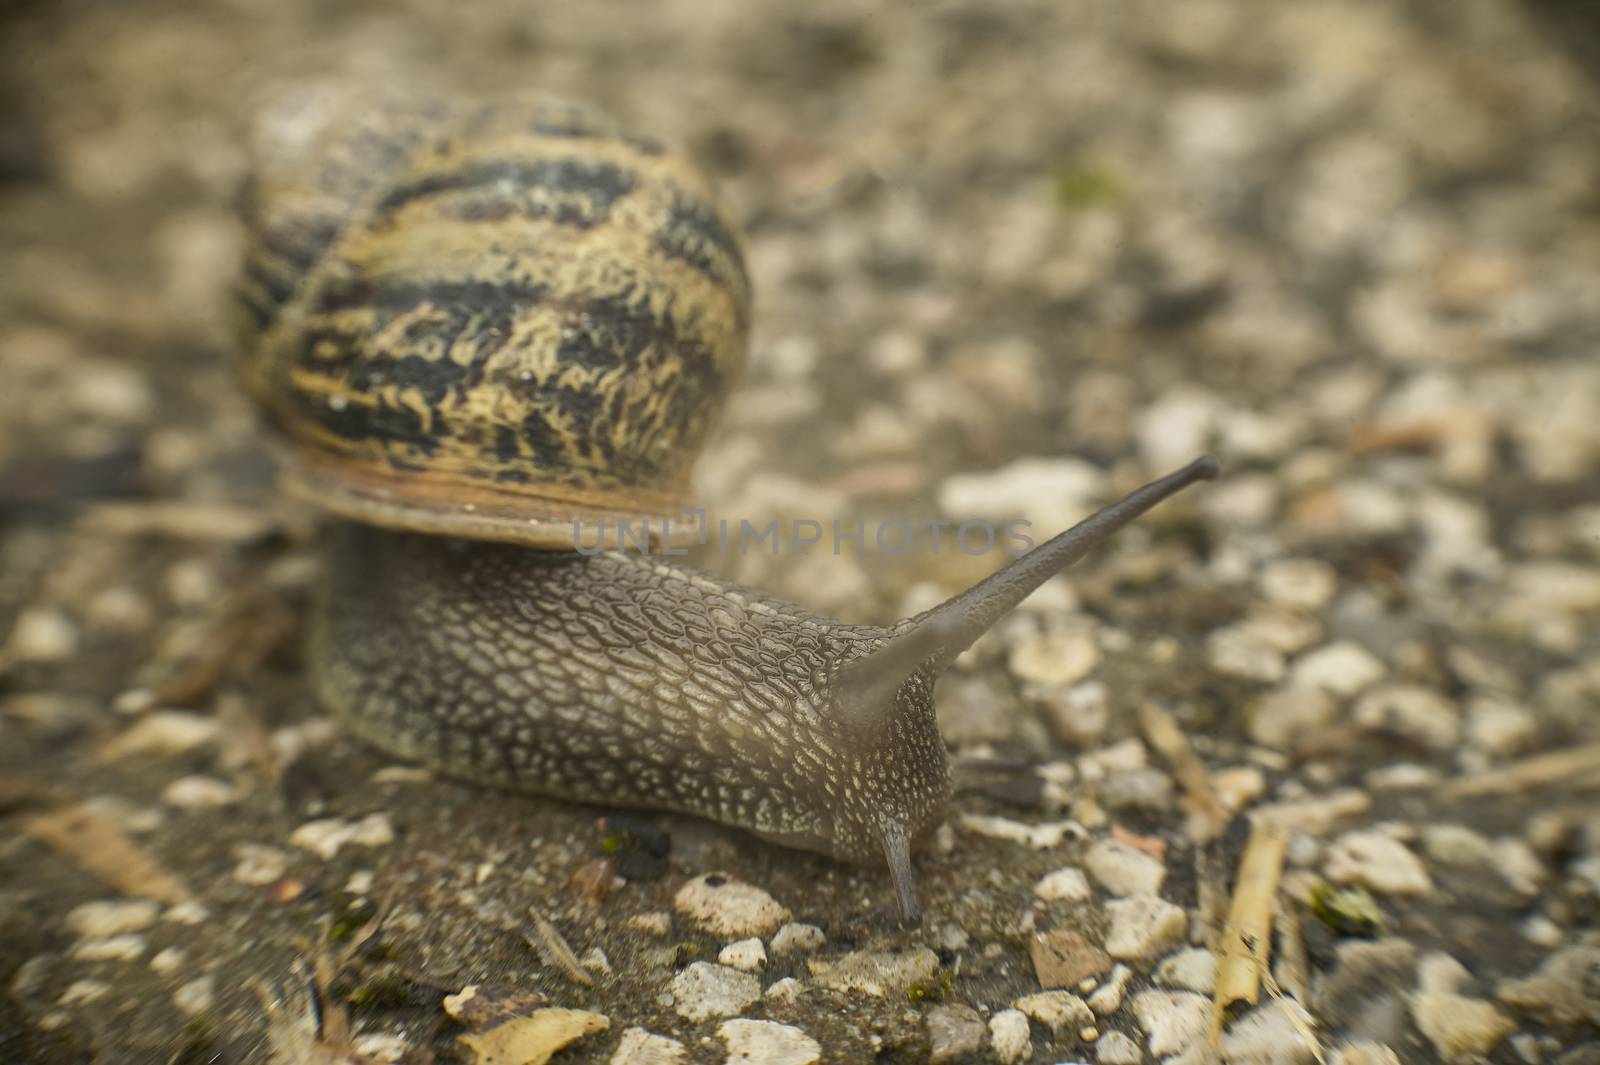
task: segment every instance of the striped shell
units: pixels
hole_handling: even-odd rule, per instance
[[[547,546],[571,546],[577,521],[675,515],[690,501],[689,471],[744,363],[750,294],[738,238],[703,174],[654,142],[624,133],[596,112],[544,99],[465,104],[401,90],[312,89],[282,101],[257,124],[254,176],[244,202],[250,241],[240,298],[246,385],[293,448],[291,487],[338,514],[387,527]]]

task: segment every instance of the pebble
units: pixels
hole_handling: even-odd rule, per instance
[[[1051,901],[1080,902],[1088,900],[1092,894],[1087,878],[1081,869],[1071,866],[1055,870],[1041,878],[1035,885],[1033,891],[1040,898]]]
[[[1404,1065],[1396,1052],[1386,1045],[1368,1040],[1358,1040],[1340,1044],[1329,1059],[1331,1065]]]
[[[837,959],[808,959],[808,968],[821,986],[837,991],[854,991],[877,997],[882,997],[904,991],[912,984],[930,980],[939,970],[938,954],[926,947],[917,947],[903,952],[883,952],[855,951]]]
[[[1432,860],[1448,865],[1487,866],[1493,861],[1494,846],[1487,837],[1467,827],[1453,824],[1435,824],[1424,827],[1422,834],[1422,850]]]
[[[804,986],[797,978],[787,977],[774,982],[764,993],[765,998],[776,1001],[793,1001],[803,992]]]
[[[1338,943],[1335,966],[1315,982],[1310,1006],[1326,1028],[1356,1025],[1370,1012],[1372,1001],[1411,988],[1415,970],[1416,947],[1408,941],[1395,937],[1377,940],[1345,939]]]
[[[735,1016],[761,998],[761,985],[754,975],[723,966],[701,961],[693,963],[674,977],[671,986],[675,1012],[691,1021],[703,1021],[711,1018]]]
[[[727,939],[768,935],[792,917],[790,911],[762,889],[718,873],[707,873],[689,880],[677,893],[674,899],[675,908],[707,931]]]
[[[1208,638],[1208,662],[1217,672],[1254,681],[1273,683],[1283,678],[1286,671],[1286,659],[1281,651],[1249,630],[1238,625],[1215,630]]]
[[[767,955],[760,938],[751,937],[725,946],[718,954],[718,963],[745,972],[758,972],[765,968],[767,961]]]
[[[171,782],[162,792],[162,801],[178,808],[192,810],[214,808],[228,805],[238,801],[238,791],[230,783],[211,777],[196,775],[179,778]]]
[[[242,843],[235,846],[233,852],[237,860],[231,875],[237,882],[253,886],[262,886],[276,882],[284,876],[288,866],[289,856],[276,848],[250,843]]]
[[[89,1003],[104,996],[111,990],[111,985],[102,981],[85,979],[76,981],[69,985],[57,1000],[57,1004],[66,1007]]]
[[[1181,1052],[1206,1040],[1211,1020],[1212,1002],[1204,996],[1191,992],[1150,990],[1134,995],[1132,1009],[1147,1038],[1148,1051],[1155,1057]]]
[[[668,913],[657,911],[653,911],[632,916],[626,921],[627,925],[655,938],[663,938],[671,933],[671,918]]]
[[[220,722],[216,719],[182,711],[160,711],[142,718],[127,729],[113,737],[99,749],[101,757],[110,761],[137,754],[172,754],[185,752],[215,741],[220,733]]]
[[[0,658],[23,662],[57,662],[71,657],[77,650],[79,639],[77,626],[62,612],[53,608],[33,607],[24,610],[16,617]]]
[[[935,1065],[959,1060],[976,1053],[981,1049],[987,1029],[980,1015],[969,1006],[957,1003],[937,1005],[929,1010],[925,1018],[930,1048],[929,1061]]]
[[[154,923],[160,912],[160,905],[152,900],[131,900],[99,901],[81,904],[70,911],[65,918],[66,927],[84,940],[106,939],[143,930]]]
[[[1022,1011],[1032,1020],[1049,1026],[1054,1033],[1060,1033],[1063,1029],[1078,1028],[1095,1023],[1095,1015],[1084,1001],[1077,996],[1061,990],[1050,990],[1022,997],[1012,1003],[1013,1007]]]
[[[1102,839],[1091,846],[1083,857],[1084,864],[1097,881],[1111,894],[1119,896],[1153,895],[1159,892],[1167,872],[1164,863],[1144,852],[1114,839]]]
[[[1118,1031],[1108,1031],[1099,1038],[1095,1045],[1097,1062],[1101,1065],[1142,1065],[1143,1055],[1137,1043],[1130,1036]]]
[[[1017,1009],[1007,1009],[995,1014],[989,1021],[989,1029],[992,1048],[998,1061],[1010,1065],[1028,1060],[1032,1055],[1031,1032],[1027,1016]]]
[[[207,975],[196,978],[185,983],[174,992],[172,997],[175,1007],[181,1012],[190,1016],[196,1016],[208,1012],[213,1006],[215,999],[215,982],[212,976]]]
[[[1096,641],[1094,628],[1089,625],[1075,625],[1026,636],[1011,648],[1008,658],[1008,667],[1017,677],[1029,683],[1063,686],[1076,684],[1088,676],[1101,661],[1101,652]]]
[[[610,1065],[675,1065],[685,1060],[687,1052],[683,1044],[677,1040],[650,1032],[640,1027],[630,1027],[623,1032],[621,1039],[610,1060]]]
[[[184,964],[186,957],[181,949],[174,947],[168,947],[160,951],[150,960],[149,967],[153,972],[164,974],[176,971]]]
[[[1536,737],[1538,729],[1536,716],[1528,710],[1497,698],[1480,696],[1473,699],[1467,706],[1466,736],[1468,743],[1485,753],[1499,757],[1507,757],[1529,749]]]
[[[1092,680],[1070,686],[1029,686],[1024,693],[1025,697],[1043,713],[1045,722],[1056,739],[1071,747],[1091,747],[1099,745],[1110,723],[1111,709],[1108,688],[1099,681]]]
[[[1388,670],[1383,662],[1360,645],[1349,641],[1337,641],[1308,652],[1295,660],[1290,671],[1291,685],[1295,687],[1324,689],[1337,695],[1350,696],[1382,679]]]
[[[817,1041],[797,1027],[764,1020],[731,1020],[718,1027],[718,1034],[728,1049],[727,1065],[809,1065],[821,1059],[821,1048]]]
[[[1496,998],[1512,1007],[1548,1024],[1588,1023],[1600,1027],[1600,984],[1593,975],[1600,972],[1600,941],[1568,947],[1551,955],[1528,977],[1503,981],[1496,988]]]
[[[1187,929],[1187,913],[1182,909],[1154,895],[1108,902],[1105,908],[1110,921],[1110,927],[1105,940],[1105,951],[1114,958],[1122,960],[1139,960],[1152,958],[1182,939]]]
[[[1357,702],[1353,712],[1354,723],[1362,729],[1397,734],[1426,748],[1437,751],[1449,751],[1457,745],[1460,729],[1460,715],[1456,705],[1439,692],[1419,685],[1396,685],[1384,686],[1365,693]]]
[[[1131,968],[1117,963],[1103,985],[1094,991],[1088,998],[1088,1003],[1093,1011],[1100,1016],[1108,1016],[1120,1009],[1127,986],[1133,974]]]
[[[145,937],[132,933],[128,933],[101,939],[88,939],[79,941],[72,950],[72,958],[84,961],[128,961],[135,960],[143,955],[147,945]]]
[[[1263,595],[1276,605],[1307,611],[1321,611],[1331,602],[1337,590],[1337,576],[1332,566],[1321,559],[1282,559],[1269,564],[1262,572],[1259,583]]]
[[[1402,843],[1377,831],[1359,830],[1347,833],[1334,842],[1329,849],[1325,870],[1330,879],[1340,883],[1358,883],[1378,892],[1388,894],[1426,894],[1432,890],[1432,882],[1422,862]]]
[[[781,955],[814,951],[823,947],[826,943],[826,937],[822,929],[814,925],[805,923],[790,922],[783,925],[773,936],[771,942],[771,950],[774,955]]]
[[[997,816],[966,814],[959,819],[962,829],[993,838],[1019,843],[1038,850],[1050,849],[1060,845],[1064,839],[1084,839],[1088,834],[1081,824],[1071,820],[1041,823],[1032,825]]]
[[[1290,686],[1273,689],[1253,701],[1247,709],[1249,735],[1254,742],[1278,750],[1291,750],[1298,742],[1333,723],[1338,710],[1334,698],[1323,687],[1303,686]]]
[[[1162,960],[1155,972],[1156,982],[1167,987],[1192,991],[1208,995],[1212,994],[1215,986],[1216,968],[1216,958],[1208,949],[1196,947],[1180,951]]]
[[[1288,998],[1273,998],[1242,1016],[1230,1025],[1223,1040],[1222,1057],[1229,1065],[1306,1065],[1320,1059],[1320,1047],[1313,1036],[1308,1039],[1306,1033],[1314,1032],[1314,1020],[1299,1004]]]
[[[299,826],[289,837],[289,844],[308,850],[326,860],[334,858],[340,849],[348,845],[379,847],[392,843],[395,837],[392,825],[385,814],[375,813],[354,822],[339,818],[330,818],[311,821]]]
[[[1515,1022],[1489,1002],[1446,992],[1419,992],[1412,997],[1412,1015],[1417,1027],[1434,1046],[1440,1057],[1447,1061],[1464,1054],[1486,1055],[1515,1028]]]
[[[1097,976],[1111,966],[1110,956],[1103,950],[1089,942],[1079,933],[1069,930],[1058,930],[1036,934],[1030,940],[1030,955],[1040,986],[1047,989],[1062,988],[1075,986],[1087,978]]]

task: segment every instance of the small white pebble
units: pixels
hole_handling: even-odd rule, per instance
[[[765,968],[767,960],[766,951],[759,937],[751,937],[727,945],[719,952],[718,963],[745,972],[758,972]]]
[[[989,1021],[991,1042],[997,1059],[1009,1065],[1025,1061],[1032,1055],[1031,1033],[1028,1019],[1019,1009],[1008,1009],[995,1014]]]
[[[169,805],[183,809],[201,809],[225,806],[238,801],[238,791],[230,783],[211,777],[195,775],[183,777],[173,781],[163,790],[162,800]]]
[[[76,907],[67,914],[65,921],[67,928],[83,939],[102,939],[142,930],[154,923],[160,912],[160,904],[149,900],[116,900],[85,903]]]
[[[194,1016],[210,1010],[215,998],[214,978],[208,975],[199,977],[184,984],[173,993],[173,1002],[177,1009],[188,1015]]]
[[[72,952],[73,959],[85,961],[132,961],[142,956],[147,946],[145,937],[130,933],[110,937],[105,939],[84,940],[75,945]]]
[[[176,971],[184,963],[185,955],[181,949],[174,947],[168,947],[157,953],[151,960],[149,964],[152,971],[163,974]]]
[[[1032,889],[1038,897],[1052,901],[1077,902],[1087,901],[1091,894],[1091,889],[1087,878],[1080,868],[1068,866],[1044,875]]]
[[[826,944],[826,937],[820,928],[811,924],[791,922],[781,926],[771,939],[772,954],[776,955],[817,950]]]

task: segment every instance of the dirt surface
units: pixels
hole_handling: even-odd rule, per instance
[[[1219,1045],[1229,1061],[1594,1062],[1600,1043],[1600,157],[1593,19],[1581,5],[1467,1],[810,4],[786,0],[554,5],[146,1],[23,5],[6,16],[0,58],[0,805],[0,1060],[30,1062],[481,1061],[466,1033],[491,1027],[443,998],[470,984],[516,998],[501,1017],[566,1006],[606,1018],[555,1060],[756,1060],[1201,1061],[1216,998],[1205,949],[1218,946],[1250,824],[1285,824],[1271,991],[1229,1009]],[[697,474],[714,511],[746,520],[1024,519],[1044,533],[1206,449],[1222,458],[1226,477],[1165,508],[1036,597],[970,652],[940,690],[940,717],[963,783],[946,828],[917,863],[924,924],[899,928],[887,875],[769,846],[715,825],[490,792],[395,766],[323,717],[302,680],[300,628],[317,575],[318,517],[277,497],[271,444],[232,378],[227,292],[242,241],[232,206],[247,165],[240,132],[258,101],[323,74],[420,80],[462,93],[531,86],[594,103],[702,161],[744,227],[757,305],[750,368]],[[997,567],[1003,554],[967,555],[947,533],[942,548],[700,552],[703,567],[852,621],[887,621],[921,609]],[[682,891],[704,875],[757,886],[816,933],[713,926]],[[1044,1000],[1053,943],[1085,967]],[[756,977],[744,952],[723,949],[756,935],[767,957]],[[733,1004],[702,1003],[704,980],[732,990]]]

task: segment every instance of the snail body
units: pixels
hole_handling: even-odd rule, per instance
[[[1161,499],[1217,471],[1207,458],[1133,493],[938,607],[889,627],[849,625],[641,553],[573,551],[576,531],[603,518],[667,515],[686,500],[686,474],[742,361],[749,295],[738,244],[703,178],[681,161],[577,108],[509,103],[455,107],[422,97],[333,108],[286,139],[315,149],[257,185],[245,285],[245,382],[292,445],[291,486],[348,521],[334,530],[310,629],[309,672],[318,699],[368,743],[464,779],[569,799],[698,815],[850,862],[888,865],[903,917],[917,916],[910,853],[943,817],[952,785],[933,707],[934,681],[955,657],[1031,591]]]

